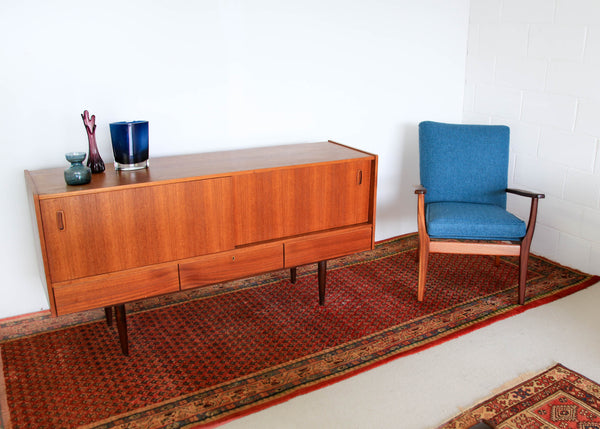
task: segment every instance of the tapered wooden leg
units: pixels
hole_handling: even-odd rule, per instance
[[[529,252],[535,228],[537,214],[538,202],[538,198],[544,198],[543,194],[541,197],[532,198],[531,203],[530,215],[527,227],[527,231],[525,237],[521,240],[519,263],[519,304],[523,305],[525,301],[526,286]]]
[[[501,260],[499,255],[496,255],[495,258],[495,265],[498,266],[500,265]]]
[[[327,262],[326,260],[318,263],[318,272],[319,294],[319,303],[322,307],[325,303],[326,280],[326,274]]]
[[[418,302],[423,301],[424,297],[426,281],[427,276],[427,272],[429,253],[429,247],[421,243],[419,247],[419,263],[418,286]]]
[[[290,282],[293,284],[295,284],[297,279],[297,267],[294,267],[290,269]]]
[[[117,325],[121,347],[123,354],[127,356],[129,355],[127,325],[125,307],[124,303],[123,304],[115,306]]]
[[[419,241],[417,243],[417,249],[415,258],[417,262],[419,261],[420,249],[421,245],[420,242],[420,238]]]
[[[112,307],[105,307],[105,312],[107,324],[108,326],[112,326],[113,318],[113,311]]]

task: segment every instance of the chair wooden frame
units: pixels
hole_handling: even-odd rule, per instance
[[[428,235],[425,216],[425,195],[427,191],[424,187],[419,187],[414,191],[418,196],[418,212],[417,216],[419,241],[418,256],[419,267],[418,288],[418,301],[423,301],[425,292],[429,255],[433,253],[468,254],[506,256],[519,256],[519,290],[518,303],[522,305],[525,301],[527,269],[530,248],[536,222],[539,199],[545,198],[545,195],[516,189],[507,188],[505,192],[531,198],[530,213],[525,236],[519,241],[501,242],[469,241],[459,240],[433,239]]]

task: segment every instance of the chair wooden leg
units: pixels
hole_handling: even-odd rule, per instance
[[[529,253],[528,248],[526,252],[523,248],[519,258],[519,293],[518,304],[523,305],[525,301],[526,286],[528,266],[528,261]]]
[[[424,297],[427,274],[427,268],[428,264],[430,239],[427,232],[425,216],[425,206],[424,191],[417,191],[418,197],[417,224],[418,222],[418,262],[419,268],[417,297],[419,302],[423,301]]]
[[[496,255],[495,258],[495,265],[498,266],[500,265],[501,260],[499,255]]]
[[[419,263],[418,286],[418,300],[419,302],[423,301],[424,297],[427,274],[428,261],[429,255],[429,248],[421,243],[419,247]]]
[[[420,242],[421,240],[419,239],[417,243],[416,256],[416,261],[419,262],[420,256],[420,249],[421,245]]]
[[[290,269],[290,282],[293,284],[295,284],[297,280],[297,267],[293,267],[291,268]]]
[[[537,215],[538,203],[539,198],[544,198],[543,194],[532,198],[531,203],[530,215],[528,221],[526,234],[524,238],[522,239],[520,247],[519,268],[519,304],[523,305],[525,301],[526,285],[529,253],[535,227]]]

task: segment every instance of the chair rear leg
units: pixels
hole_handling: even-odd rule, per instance
[[[519,305],[523,305],[525,301],[526,285],[527,278],[528,264],[529,250],[525,251],[522,248],[519,258],[519,296],[518,301]]]
[[[526,284],[528,264],[529,253],[535,227],[537,215],[538,202],[539,198],[544,198],[543,194],[534,196],[531,200],[531,206],[529,219],[527,225],[527,230],[525,236],[522,240],[520,246],[519,273],[519,304],[523,305],[525,301]]]

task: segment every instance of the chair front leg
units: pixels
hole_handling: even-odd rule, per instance
[[[420,188],[415,191],[418,196],[418,211],[417,215],[419,240],[417,254],[418,252],[418,261],[419,267],[418,282],[417,297],[419,302],[423,301],[427,276],[427,272],[429,253],[429,247],[430,239],[427,232],[425,217],[425,207],[424,198],[426,191],[424,188]]]
[[[418,286],[418,300],[419,302],[423,301],[424,297],[425,289],[427,274],[428,261],[429,253],[429,246],[421,244],[419,250],[419,263]]]

